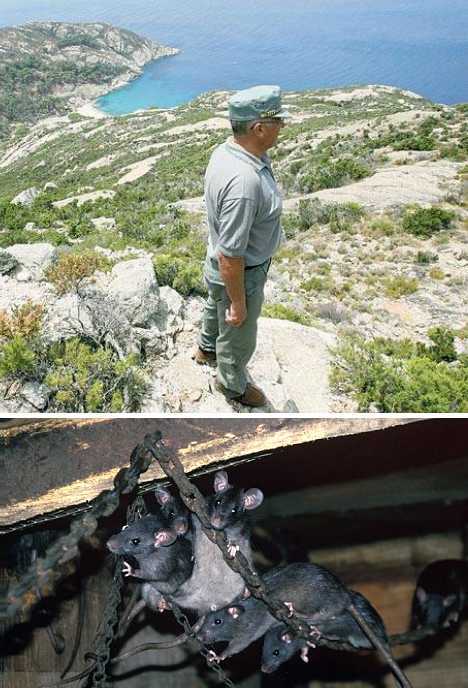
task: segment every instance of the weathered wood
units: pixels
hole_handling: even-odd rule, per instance
[[[279,517],[284,518],[306,514],[316,514],[332,511],[338,505],[341,510],[358,512],[369,509],[435,502],[459,501],[468,499],[468,457],[423,468],[388,474],[383,481],[380,477],[315,487],[271,497],[265,502],[260,518]]]
[[[314,442],[321,439],[371,432],[405,424],[409,420],[397,419],[288,419],[268,418],[191,419],[126,417],[128,418],[108,418],[35,420],[27,424],[0,429],[0,437],[4,446],[0,456],[0,473],[2,477],[0,488],[0,526],[20,522],[42,514],[84,503],[95,497],[102,490],[111,488],[113,478],[119,468],[128,465],[130,454],[134,447],[148,433],[161,429],[165,443],[182,461],[187,472],[194,473],[209,466],[216,466],[244,460],[251,456],[267,463],[275,450]],[[161,479],[165,476],[158,465],[153,465],[143,477],[143,482]]]

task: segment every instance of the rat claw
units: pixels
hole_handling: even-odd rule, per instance
[[[218,656],[213,650],[209,650],[207,659],[208,663],[220,663],[221,661],[221,657]]]
[[[284,604],[287,608],[289,612],[287,616],[292,617],[294,612],[294,608],[292,603],[290,602],[284,602]]]
[[[158,610],[161,614],[162,613],[165,611],[170,609],[170,607],[167,601],[163,598],[161,598],[158,602]]]
[[[126,577],[134,575],[133,573],[133,569],[132,568],[128,562],[124,562],[124,564],[122,570],[123,575]]]
[[[309,626],[309,636],[314,639],[317,640],[320,638],[321,634],[319,630],[314,626]],[[310,643],[311,647],[315,647],[314,643]]]
[[[234,558],[236,554],[240,549],[239,545],[238,545],[235,543],[229,542],[228,545],[228,550],[230,557]]]

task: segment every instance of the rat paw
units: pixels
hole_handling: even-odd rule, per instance
[[[167,610],[170,610],[170,606],[167,601],[163,598],[161,598],[158,602],[158,611],[161,613]]]
[[[134,575],[134,571],[128,562],[124,562],[123,569],[122,567],[122,572],[125,577],[132,576]]]
[[[308,664],[309,661],[308,653],[309,649],[309,646],[308,646],[301,648],[301,660]]]
[[[292,603],[290,602],[284,602],[284,604],[287,608],[289,613],[288,614],[289,617],[292,617],[294,612],[294,608]]]
[[[316,647],[315,646],[312,641],[315,640],[319,640],[321,636],[320,632],[317,628],[313,626],[309,626],[309,637],[313,640],[309,642],[312,647]]]
[[[219,664],[222,660],[222,658],[216,654],[213,650],[208,650],[207,662],[210,664],[216,663]]]
[[[229,542],[228,545],[228,552],[230,557],[234,558],[236,554],[240,549],[239,545],[235,544],[237,543]]]

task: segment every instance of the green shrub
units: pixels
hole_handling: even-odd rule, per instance
[[[346,335],[335,351],[335,360],[332,365],[331,384],[335,390],[349,395],[357,402],[359,411],[370,411],[403,413],[468,412],[468,357],[452,358],[456,353],[452,350],[450,333],[442,328],[436,328],[429,333],[434,343],[430,346],[405,340],[398,342],[394,340],[377,339],[370,341],[355,335]]]
[[[438,255],[434,253],[422,251],[418,251],[416,257],[416,263],[424,265],[425,264],[429,264],[434,263],[438,261]]]
[[[327,188],[336,188],[352,181],[363,179],[371,174],[371,170],[368,164],[362,160],[351,158],[340,158],[336,159],[330,159],[313,167],[304,174],[300,180],[302,190],[308,193]]]
[[[390,298],[399,298],[402,296],[409,295],[417,291],[419,285],[417,278],[410,278],[403,276],[397,276],[384,279],[383,282],[385,295]]]
[[[8,341],[0,347],[0,378],[5,378],[11,380],[18,378],[28,378],[33,372],[36,365],[36,355],[28,343],[22,336],[17,334],[12,339]]]
[[[447,210],[433,206],[429,208],[415,207],[406,209],[402,221],[402,226],[404,230],[416,236],[428,238],[434,234],[450,228],[455,217],[454,211]]]
[[[299,201],[297,213],[285,214],[283,221],[283,229],[284,227],[284,219],[286,219],[286,226],[292,226],[295,231],[303,231],[308,229],[315,224],[330,224],[333,231],[341,231],[345,226],[347,227],[360,220],[365,214],[363,207],[357,203],[324,203],[318,199],[303,199]]]
[[[146,386],[139,368],[139,360],[134,354],[120,360],[112,349],[89,345],[78,338],[74,338],[65,342],[60,342],[51,346],[48,351],[49,370],[43,382],[52,390],[48,410],[54,412],[105,412],[119,410],[138,411],[146,390]],[[126,396],[127,402],[123,404]]]
[[[432,343],[430,346],[418,342],[416,345],[416,350],[419,356],[427,356],[438,363],[443,361],[450,362],[457,360],[457,354],[454,346],[455,334],[450,330],[443,327],[435,327],[428,330],[428,336]]]
[[[288,320],[294,322],[304,325],[310,325],[310,318],[305,314],[298,312],[294,308],[280,304],[272,304],[270,305],[263,306],[262,315],[264,317]]]
[[[333,279],[329,276],[321,277],[317,276],[313,276],[308,279],[300,283],[299,287],[307,292],[316,291],[318,292],[329,291],[334,287]]]
[[[173,288],[181,294],[185,296],[192,294],[197,294],[206,295],[206,289],[203,279],[203,266],[200,260],[192,260],[188,258],[181,258],[171,253],[172,254],[158,254],[153,260],[157,281],[160,286],[167,285]]]

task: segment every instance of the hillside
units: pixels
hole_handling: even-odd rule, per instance
[[[410,92],[386,86],[363,86],[284,94],[293,116],[272,153],[273,167],[284,192],[286,240],[274,260],[268,284],[258,349],[251,368],[252,377],[263,386],[271,402],[265,410],[315,412],[353,410],[408,411],[467,411],[468,385],[468,243],[466,197],[468,139],[467,106],[438,106]],[[231,411],[230,405],[213,389],[213,369],[197,367],[191,359],[204,293],[201,275],[206,233],[205,212],[202,199],[204,169],[213,148],[228,136],[227,92],[207,93],[185,106],[170,110],[150,110],[123,117],[86,117],[77,113],[40,120],[25,136],[22,130],[0,145],[0,273],[0,339],[0,377],[23,390],[20,405],[5,400],[5,409],[182,411],[198,413]],[[80,350],[84,367],[75,379],[88,375],[96,346],[110,349],[123,364],[121,388],[115,397],[105,392],[106,374],[93,378],[92,395],[60,388],[56,372],[65,359],[69,367],[77,352],[51,351],[52,343],[79,336],[93,351]],[[43,305],[43,310],[11,315],[11,307],[29,301]],[[40,376],[35,374],[39,360],[47,361]],[[39,330],[48,335],[37,344]],[[135,383],[141,373],[146,385]],[[15,335],[23,342],[13,347]],[[33,257],[30,244],[38,244]]]
[[[174,54],[177,50],[160,45],[126,30],[116,28],[104,23],[79,23],[35,22],[24,26],[0,28],[0,135],[6,135],[9,125],[15,122],[34,122],[47,115],[62,114],[71,110],[71,106],[98,96],[135,77],[145,63],[163,56]]]

